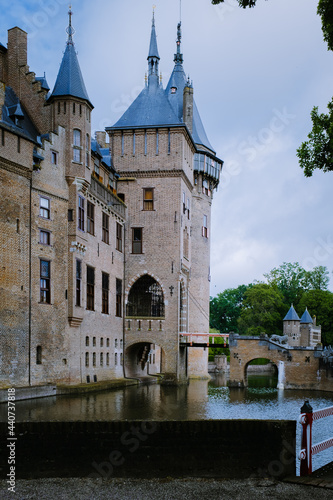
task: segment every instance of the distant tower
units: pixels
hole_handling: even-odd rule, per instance
[[[306,308],[302,316],[300,321],[300,325],[301,345],[304,346],[308,346],[313,347],[320,343],[321,343],[321,326],[316,326],[315,322],[311,316]]]
[[[178,24],[175,66],[165,91],[162,86],[158,74],[160,61],[156,39],[155,20],[153,16],[148,57],[148,78],[144,89],[114,126],[106,128],[109,135],[114,165],[119,173],[118,190],[122,195],[128,208],[128,218],[126,235],[125,282],[125,374],[131,376],[151,373],[151,361],[159,351],[160,366],[157,371],[164,373],[164,382],[179,382],[191,375],[207,375],[207,350],[186,348],[179,346],[179,332],[209,332],[209,291],[210,211],[213,190],[218,184],[222,161],[216,158],[215,153],[209,143],[193,98],[193,88],[182,67],[183,57],[180,50],[181,29]]]
[[[300,327],[300,319],[292,304],[290,308],[283,321],[283,334],[289,336],[288,344],[291,346],[301,346]]]

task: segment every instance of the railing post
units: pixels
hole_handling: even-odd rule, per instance
[[[301,450],[300,455],[300,476],[306,476],[312,474],[312,432],[313,410],[311,406],[307,399],[301,409],[301,413],[300,422],[302,426]]]

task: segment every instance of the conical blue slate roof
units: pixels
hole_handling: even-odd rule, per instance
[[[300,323],[307,323],[312,324],[313,322],[312,318],[309,313],[307,309],[307,307],[303,314],[301,318]]]
[[[284,321],[288,320],[289,321],[300,321],[300,319],[292,304],[287,314],[284,319]]]
[[[72,43],[68,43],[64,54],[53,91],[50,97],[67,96],[76,97],[88,101],[90,105],[91,103],[87,93],[74,46]]]
[[[183,58],[182,54],[180,52],[180,40],[181,34],[180,29],[180,25],[178,25],[178,34],[177,53],[174,58],[175,65],[165,91],[169,101],[173,108],[178,118],[179,122],[183,122],[183,93],[187,80],[182,64]],[[195,100],[193,100],[193,124],[192,137],[195,143],[200,146],[201,145],[211,150],[215,155],[215,152],[209,141],[204,128]],[[176,89],[175,93],[172,89]]]
[[[179,121],[166,96],[163,88],[158,85],[150,85],[144,88],[139,95],[122,116],[112,128],[141,127],[150,127],[166,125],[175,125],[179,123]]]

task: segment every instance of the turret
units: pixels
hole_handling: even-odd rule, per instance
[[[91,112],[93,108],[86,89],[75,49],[73,38],[75,31],[72,25],[72,17],[73,13],[69,9],[69,25],[66,30],[68,36],[66,46],[54,88],[48,100],[48,104],[52,105],[52,127],[55,132],[60,125],[66,129],[66,152],[67,179],[72,178],[72,181],[76,177],[88,179],[90,174],[88,169],[83,167],[89,167],[91,126]]]
[[[292,304],[288,312],[283,320],[283,334],[288,335],[289,339],[288,341],[289,345],[294,346],[300,346],[300,319]]]

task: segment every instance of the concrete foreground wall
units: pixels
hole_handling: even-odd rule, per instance
[[[104,478],[119,477],[146,478],[171,476],[176,477],[195,477],[240,478],[269,476],[280,477],[295,474],[295,447],[296,421],[242,420],[203,420],[201,421],[154,421],[72,422],[16,422],[16,457],[17,461],[16,472],[18,478],[67,477],[100,477]],[[7,423],[0,423],[0,460],[1,478],[5,478],[8,472],[7,457]]]

